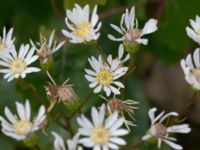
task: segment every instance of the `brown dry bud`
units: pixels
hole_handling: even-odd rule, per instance
[[[73,101],[75,96],[75,92],[73,88],[70,86],[63,85],[63,86],[58,87],[57,93],[59,98],[60,99],[64,102],[72,102]]]
[[[40,61],[44,62],[45,61],[49,59],[50,57],[51,59],[52,54],[52,50],[50,49],[46,43],[44,43],[41,47],[37,53],[38,56]]]
[[[120,99],[114,98],[112,99],[110,99],[108,103],[108,105],[112,112],[116,111],[120,113],[122,113],[124,110],[124,104]]]
[[[48,96],[51,100],[56,100],[58,97],[57,90],[58,92],[58,86],[56,85],[51,84],[47,86],[45,86],[45,89]]]

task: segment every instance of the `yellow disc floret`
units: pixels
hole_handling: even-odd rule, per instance
[[[10,63],[10,68],[11,72],[16,73],[21,73],[26,69],[26,65],[24,61],[20,59],[17,59],[13,61]]]
[[[6,47],[0,40],[0,51],[3,51]]]
[[[200,80],[200,69],[196,68],[198,69],[194,69],[193,68],[192,73],[196,78],[199,82]]]
[[[110,133],[108,131],[105,127],[100,127],[92,129],[92,131],[90,137],[92,141],[96,144],[102,145],[107,143],[108,142],[110,137]]]
[[[107,70],[101,70],[97,75],[97,77],[96,77],[98,81],[100,84],[100,85],[104,86],[108,86],[112,83],[113,79],[113,76],[111,72]]]
[[[199,36],[200,36],[200,30],[198,30],[196,31]]]
[[[26,120],[20,120],[16,122],[15,121],[14,126],[16,134],[21,135],[26,135],[29,129],[31,128],[32,124],[30,121]]]
[[[85,38],[89,35],[90,35],[91,24],[86,22],[84,23],[83,23],[78,26],[77,27],[75,31],[76,36],[83,40],[85,40]]]

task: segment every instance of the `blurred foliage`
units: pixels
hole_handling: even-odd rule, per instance
[[[86,6],[84,5],[88,4],[91,6],[89,7],[94,7],[94,5],[105,5],[105,4],[107,0],[92,0],[94,1],[88,0],[63,0],[64,8],[65,9],[72,9],[74,6],[74,4],[78,4],[82,6]]]
[[[138,19],[140,28],[142,28],[147,19],[151,17],[157,18],[159,23],[159,30],[153,34],[149,36],[149,45],[141,47],[139,54],[145,52],[150,52],[163,60],[167,64],[177,63],[182,56],[193,48],[193,41],[187,37],[185,28],[189,23],[189,18],[194,19],[199,12],[200,1],[196,0],[193,1],[183,0],[101,0],[29,0],[1,0],[0,11],[0,32],[5,25],[7,29],[14,26],[14,33],[17,45],[24,43],[28,43],[30,38],[39,42],[39,32],[43,32],[45,34],[50,33],[55,27],[58,38],[62,38],[61,33],[61,29],[66,28],[64,22],[65,8],[73,9],[74,3],[84,5],[88,3],[92,6],[96,4],[100,4],[98,10],[99,14],[108,12],[115,8],[136,5],[136,15]],[[54,66],[51,72],[55,80],[58,84],[62,84],[67,78],[70,78],[69,84],[74,84],[74,88],[81,100],[92,90],[88,88],[88,83],[84,77],[84,68],[89,66],[87,59],[92,55],[98,56],[94,47],[90,45],[76,44],[77,45],[68,43],[63,49],[58,51],[54,56]],[[16,112],[14,101],[25,101],[26,98],[30,99],[33,112],[37,112],[40,104],[43,103],[47,105],[49,104],[46,97],[44,86],[49,80],[44,71],[39,73],[30,75],[24,80],[28,83],[33,84],[39,95],[35,95],[31,86],[24,85],[19,81],[14,81],[8,84],[1,76],[0,83],[0,114],[4,116],[3,111],[4,106],[8,106],[13,112]],[[140,109],[136,110],[136,121],[137,127],[132,132],[127,139],[133,144],[138,142],[141,137],[145,132],[149,125],[147,113],[149,107],[149,103],[145,96],[141,81],[136,76],[129,78],[126,85],[125,94],[126,99],[133,99],[140,102]],[[119,37],[109,25],[112,21],[113,24],[119,25],[121,14],[120,12],[110,16],[106,17],[102,20],[103,24],[101,31],[101,36],[99,42],[107,54],[110,53],[116,56],[119,43],[108,40],[107,35],[109,32]],[[52,118],[48,118],[50,124],[48,125],[47,132],[48,136],[37,132],[42,149],[52,149],[53,143],[53,139],[50,133],[52,131],[56,131],[62,135],[66,140],[69,134],[58,126]],[[4,150],[21,150],[26,149],[21,142],[18,142],[1,134],[0,137],[0,143]],[[92,96],[87,104],[82,110],[89,116],[89,108],[94,105],[97,106],[103,102],[98,96]],[[61,108],[64,112],[66,108],[60,104],[55,109],[52,113],[54,117]],[[143,146],[140,150],[154,150],[156,146]],[[72,121],[73,126],[77,127],[76,120]],[[169,149],[168,146],[163,145],[163,149]],[[71,113],[70,110],[65,113]]]

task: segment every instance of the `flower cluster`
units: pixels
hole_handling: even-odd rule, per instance
[[[85,5],[83,8],[76,3],[72,10],[66,10],[65,22],[68,29],[62,29],[62,33],[68,40],[63,40],[57,43],[55,39],[55,31],[53,30],[48,39],[40,34],[40,42],[34,42],[30,39],[30,44],[21,44],[18,51],[15,45],[15,38],[12,37],[13,29],[10,29],[7,34],[5,27],[3,30],[3,35],[0,39],[0,73],[4,73],[4,78],[9,82],[17,78],[25,78],[28,73],[37,72],[42,70],[46,72],[51,82],[44,86],[46,92],[47,98],[50,102],[47,112],[44,106],[40,106],[38,114],[31,121],[31,110],[29,100],[26,100],[24,106],[21,102],[16,102],[17,112],[15,116],[6,106],[4,112],[8,120],[0,116],[1,129],[4,134],[17,140],[25,140],[35,135],[35,131],[42,129],[47,120],[47,116],[51,117],[53,121],[65,129],[68,130],[72,137],[65,142],[58,132],[50,131],[54,138],[53,146],[55,150],[83,150],[83,148],[97,150],[117,150],[128,144],[123,137],[129,134],[137,126],[135,122],[135,110],[139,109],[137,101],[130,99],[125,99],[126,91],[125,80],[131,74],[135,67],[133,63],[135,59],[134,55],[137,51],[140,44],[147,45],[149,40],[143,36],[154,32],[158,29],[157,24],[157,20],[152,18],[147,21],[142,29],[138,29],[138,21],[135,14],[135,7],[133,6],[130,11],[127,8],[121,17],[120,27],[110,24],[113,29],[122,35],[119,39],[108,33],[108,38],[113,41],[120,41],[119,49],[114,51],[119,54],[116,56],[109,54],[105,54],[103,50],[97,42],[100,35],[100,31],[102,24],[97,13],[97,4],[94,7],[91,14],[89,5]],[[57,84],[50,74],[52,70],[50,63],[53,63],[53,54],[60,49],[69,39],[69,43],[81,43],[95,46],[100,56],[91,56],[88,61],[91,68],[85,67],[85,79],[89,82],[89,86],[92,90],[92,94],[99,94],[100,100],[104,99],[106,103],[98,107],[93,106],[91,109],[91,120],[81,113],[83,111],[80,110],[90,97],[86,95],[86,99],[81,102],[72,84],[68,84],[69,78],[61,85]],[[154,116],[158,108],[151,108],[148,113],[151,121],[151,126],[140,140],[148,142],[152,139],[158,141],[158,148],[161,149],[161,143],[164,142],[174,149],[180,150],[184,148],[180,145],[173,142],[178,140],[170,136],[171,133],[189,133],[191,130],[189,124],[170,125],[175,122],[165,122],[171,116],[178,117],[178,113],[172,112],[165,114],[163,110],[158,116]],[[184,72],[186,81],[196,90],[200,90],[200,50],[198,47],[192,56],[189,54],[186,58],[181,60],[181,66]],[[196,21],[190,20],[192,28],[186,27],[188,36],[200,44],[200,19],[197,15]],[[60,111],[55,118],[51,115],[51,111],[58,102],[62,102],[67,107],[68,105],[73,112],[69,116],[62,109],[56,110]],[[80,116],[76,118],[77,123],[79,127],[75,131],[70,125],[70,120],[80,112]],[[28,66],[37,61],[40,61],[41,68]],[[31,86],[34,92],[38,90]],[[62,124],[65,119],[66,125]],[[37,98],[41,96],[36,93]],[[45,69],[44,64],[48,66]],[[58,117],[63,117],[62,120]]]

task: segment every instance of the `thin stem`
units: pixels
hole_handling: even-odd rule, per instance
[[[124,10],[129,8],[133,6],[131,5],[127,5],[125,6],[114,8],[108,11],[102,12],[99,14],[100,19],[104,19],[112,16],[116,14],[118,14],[124,12]]]
[[[47,109],[47,113],[50,113],[51,112],[53,108],[56,103],[55,99],[54,101],[51,101],[49,107]]]
[[[69,120],[75,116],[75,115],[81,111],[81,109],[90,98],[92,96],[93,92],[90,92],[85,98],[79,106],[71,115],[66,118],[67,119]]]
[[[107,60],[107,57],[105,53],[104,53],[102,48],[101,47],[97,42],[95,46],[97,50],[102,57],[104,62],[108,64],[109,67],[111,67],[111,66]]]
[[[22,89],[23,90],[30,89],[35,97],[37,98],[35,99],[38,99],[41,104],[43,104],[41,103],[45,101],[43,98],[37,91],[33,84],[28,82],[23,79],[20,78],[17,80]]]
[[[135,70],[134,61],[134,55],[131,55],[131,58],[129,62],[128,70],[124,76],[123,80],[124,78],[124,80]]]
[[[131,150],[133,149],[137,149],[138,148],[144,144],[144,141],[139,141],[138,143],[130,147]]]
[[[72,137],[73,135],[73,131],[70,124],[68,122],[67,125],[64,124],[58,119],[62,116],[60,115],[64,115],[63,114],[61,111],[57,116],[53,118],[53,117],[51,114],[52,119],[61,127],[69,132]],[[64,116],[64,118],[65,118],[65,117]]]
[[[74,132],[71,125],[70,120],[66,120],[67,125],[69,133],[70,133],[71,137],[73,137],[74,133]]]
[[[132,54],[129,62],[128,69],[126,73],[122,79],[122,83],[125,84],[125,82],[129,75],[131,75],[134,70],[135,70],[134,61],[134,55]],[[124,97],[125,92],[124,94],[125,89],[122,89],[122,95],[121,93],[122,97],[123,99]]]
[[[71,136],[72,138],[74,134],[74,132],[71,125],[70,120],[65,114],[62,110],[63,109],[59,109],[61,110],[61,114],[63,118],[64,118],[67,125],[66,126]]]
[[[53,11],[57,18],[61,19],[59,20],[64,20],[64,16],[62,15],[61,14],[58,9],[56,4],[56,0],[51,0],[51,4]]]

